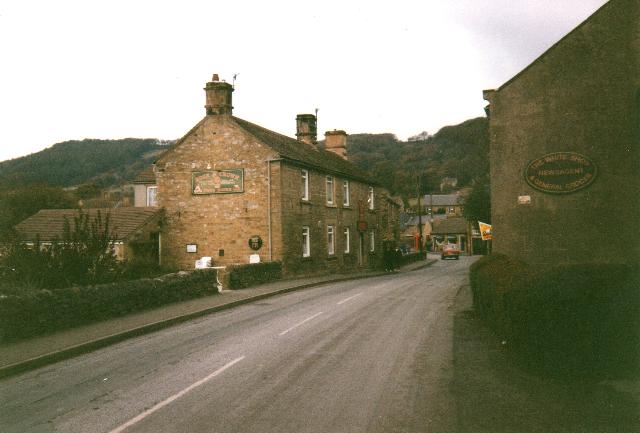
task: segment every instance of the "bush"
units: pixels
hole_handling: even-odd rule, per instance
[[[279,262],[264,262],[260,263],[243,265],[236,265],[230,266],[228,270],[229,274],[229,286],[233,289],[240,289],[277,280],[282,277],[282,264]]]
[[[0,295],[0,335],[3,341],[11,341],[48,333],[71,327],[147,309],[165,304],[216,293],[216,270],[200,270],[192,272],[166,275],[162,277],[82,287],[73,287],[55,290],[41,290],[12,295]]]
[[[38,239],[34,245],[29,245],[18,238],[14,239],[0,259],[0,268],[5,280],[17,286],[23,285],[47,289],[56,289],[73,285],[83,285],[105,283],[121,279],[122,264],[117,261],[113,247],[115,239],[111,233],[109,213],[103,217],[99,211],[94,218],[80,209],[72,223],[65,219],[62,238],[54,241],[49,245],[42,245]]]
[[[496,254],[488,256],[484,256],[473,264],[470,271],[470,281],[473,294],[474,307],[481,317],[500,333],[507,333],[510,325],[506,308],[507,294],[516,291],[520,291],[522,287],[531,276],[532,270],[524,263],[500,254]]]
[[[592,264],[568,265],[534,271],[522,263],[505,256],[493,255],[480,260],[472,266],[470,277],[476,311],[515,349],[530,366],[561,376],[596,376],[605,374],[619,376],[639,373],[640,365],[640,273],[637,267],[611,264]]]
[[[424,252],[423,254],[419,253],[408,253],[410,254],[402,255],[399,259],[397,265],[399,266],[403,266],[407,264],[422,260],[424,260]]]

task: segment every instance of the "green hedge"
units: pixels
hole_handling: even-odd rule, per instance
[[[217,293],[214,283],[216,279],[215,270],[202,270],[188,273],[184,272],[151,279],[143,279],[100,285],[28,292],[20,295],[0,295],[0,339],[5,342],[18,340],[92,322],[111,318],[169,303]]]
[[[607,374],[617,376],[636,375],[640,373],[640,273],[638,267],[610,264],[592,264],[570,265],[538,270],[505,256],[493,255],[480,260],[472,266],[470,277],[476,311],[516,350],[529,365],[563,376],[590,376]]]
[[[233,265],[228,268],[229,278],[229,286],[233,289],[240,289],[277,280],[282,278],[282,266],[281,262],[264,262],[260,263],[243,265]]]

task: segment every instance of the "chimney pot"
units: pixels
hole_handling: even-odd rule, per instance
[[[225,82],[220,82],[218,74],[213,74],[212,81],[207,83],[204,89],[206,94],[206,102],[205,106],[207,115],[215,115],[232,114],[232,97],[233,87],[229,84]]]
[[[327,131],[325,134],[325,149],[330,152],[334,153],[344,159],[347,159],[347,133],[342,130],[335,130],[331,131]]]
[[[296,136],[298,140],[309,145],[313,146],[315,148],[317,145],[317,120],[315,115],[311,114],[298,114],[296,117]]]

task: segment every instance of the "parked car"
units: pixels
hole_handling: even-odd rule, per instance
[[[460,250],[457,244],[447,244],[443,246],[441,255],[441,259],[443,260],[448,258],[452,258],[458,260],[460,254]]]

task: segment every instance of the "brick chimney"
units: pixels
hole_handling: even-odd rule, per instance
[[[223,81],[219,80],[218,74],[214,74],[211,82],[206,83],[206,85],[204,89],[206,94],[206,104],[205,106],[207,115],[215,115],[232,114],[232,98],[233,86]]]
[[[298,114],[296,118],[296,136],[298,140],[311,146],[316,147],[317,145],[317,120],[315,115],[311,114]]]
[[[325,149],[336,154],[344,159],[347,159],[347,133],[342,130],[334,130],[325,132]]]

